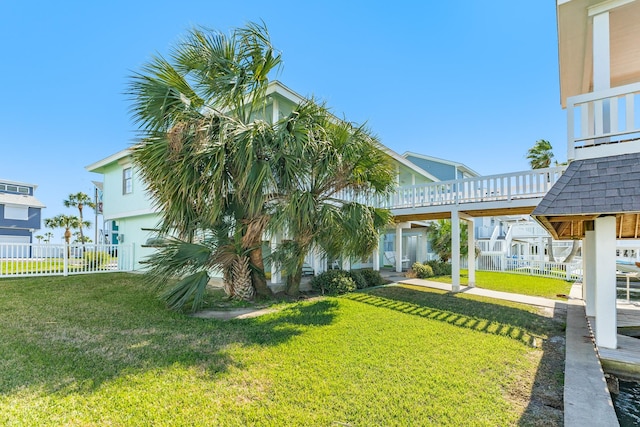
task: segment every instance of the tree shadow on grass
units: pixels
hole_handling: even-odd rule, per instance
[[[444,322],[457,326],[497,335],[506,336],[520,341],[528,345],[535,345],[537,340],[553,334],[562,325],[538,314],[521,309],[497,303],[468,299],[460,294],[436,292],[424,289],[417,289],[404,286],[390,286],[352,294],[345,297],[353,300],[406,313]]]
[[[174,366],[193,367],[207,377],[215,377],[226,373],[230,367],[243,368],[242,363],[229,348],[238,345],[275,346],[303,333],[309,328],[326,326],[333,321],[338,302],[330,300],[318,300],[311,302],[301,302],[278,312],[266,315],[262,318],[228,321],[191,318],[164,310],[161,305],[153,303],[155,309],[148,310],[148,305],[139,310],[135,304],[132,311],[109,312],[109,304],[73,315],[64,310],[54,310],[43,320],[26,311],[13,312],[14,319],[0,318],[0,324],[3,328],[3,341],[0,345],[0,394],[4,395],[34,387],[48,393],[63,395],[71,393],[92,393],[104,383],[126,375],[133,375]],[[93,301],[93,306],[100,306],[102,301]]]
[[[435,292],[423,289],[418,289],[401,286],[392,286],[346,295],[349,299],[414,315],[448,323],[482,332],[505,336],[518,340],[530,346],[534,345],[542,350],[542,355],[531,386],[524,384],[520,390],[516,389],[515,393],[522,396],[512,396],[513,401],[524,400],[524,409],[518,425],[527,426],[536,425],[559,426],[563,425],[563,382],[565,347],[564,328],[566,317],[566,307],[562,304],[557,304],[551,318],[522,309],[489,302],[485,299],[480,301],[466,298],[460,294]]]

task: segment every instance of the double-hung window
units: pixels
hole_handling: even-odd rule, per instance
[[[133,178],[132,169],[133,168],[129,167],[123,169],[123,194],[131,194],[133,191]]]

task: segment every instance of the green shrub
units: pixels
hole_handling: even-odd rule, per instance
[[[433,268],[430,265],[417,262],[412,265],[412,269],[415,274],[417,278],[424,279],[429,278],[434,276],[434,272]]]
[[[105,264],[108,263],[111,257],[108,253],[104,252],[85,251],[83,255],[83,259],[85,264],[87,268],[92,269],[97,269],[101,267]]]
[[[358,270],[360,274],[364,277],[368,287],[378,286],[383,285],[387,282],[383,279],[379,272],[369,269],[364,269],[362,270]]]
[[[364,276],[361,272],[360,270],[353,270],[348,273],[354,282],[357,288],[358,289],[362,289],[367,288],[368,284]]]
[[[424,263],[425,265],[429,265],[432,268],[434,276],[440,276],[451,275],[452,269],[451,264],[447,262],[435,260],[431,260]]]
[[[342,270],[329,270],[313,278],[310,283],[313,289],[320,290],[324,294],[334,295],[352,292],[357,288],[355,283],[349,272]]]

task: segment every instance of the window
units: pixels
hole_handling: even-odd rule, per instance
[[[13,206],[5,205],[4,210],[4,218],[12,220],[28,220],[29,216],[28,207],[24,206]]]
[[[123,194],[128,194],[132,193],[133,189],[132,172],[132,168],[128,167],[130,168],[127,168],[123,169]]]

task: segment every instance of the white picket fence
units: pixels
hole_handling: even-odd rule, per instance
[[[0,277],[14,277],[66,275],[111,272],[133,271],[133,246],[121,244],[116,245],[74,244],[69,245],[61,244],[0,244]]]
[[[579,280],[582,276],[582,262],[566,263],[552,262],[528,259],[522,259],[509,257],[504,254],[482,254],[476,258],[476,270],[483,271],[508,272],[535,276],[548,277],[562,279],[569,281]],[[464,257],[461,261],[461,268],[468,268],[468,261]]]

